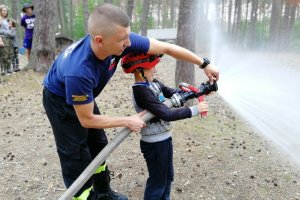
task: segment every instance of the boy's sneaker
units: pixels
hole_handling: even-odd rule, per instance
[[[109,187],[109,191],[106,193],[97,193],[93,191],[91,191],[89,196],[87,200],[128,200],[127,196],[124,195],[120,193],[118,193],[114,191],[110,188]]]
[[[14,69],[14,72],[19,72],[20,70],[20,68],[16,68],[18,69]]]

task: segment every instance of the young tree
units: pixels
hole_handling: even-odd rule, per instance
[[[145,36],[147,35],[148,21],[149,12],[150,4],[150,0],[144,0],[143,7],[143,14],[141,26],[141,35]]]
[[[18,8],[19,0],[12,0],[12,15],[13,19],[14,19],[18,21],[19,21],[19,9]]]
[[[56,1],[40,0],[33,0],[33,4],[35,9],[36,18],[35,22],[33,40],[32,50],[31,54],[30,61],[26,68],[32,68],[36,71],[40,72],[44,72],[48,70],[54,60],[55,56],[55,18],[57,9],[56,6],[57,6]]]
[[[72,39],[73,39],[74,35],[73,33],[73,29],[74,23],[73,24],[74,20],[73,21],[74,17],[74,7],[73,0],[70,0],[69,3],[70,10],[69,19],[69,23],[70,21],[69,26],[69,34]]]
[[[128,0],[127,3],[127,14],[129,17],[131,21],[132,19],[132,17],[134,5],[134,0]]]
[[[161,6],[162,0],[157,0],[157,28],[160,28],[161,24]]]
[[[231,20],[232,16],[232,0],[229,0],[228,10],[227,19],[227,24],[228,22],[227,27],[227,32],[229,36],[231,32],[231,26],[232,18]]]
[[[179,9],[177,37],[177,41],[176,43],[180,46],[184,47],[194,52],[195,50],[195,22],[196,4],[196,0],[192,0],[188,1],[180,1],[180,5]],[[177,86],[180,82],[185,82],[189,83],[193,85],[195,84],[195,72],[194,65],[190,63],[181,61],[178,60],[176,63],[175,82]]]
[[[88,0],[82,0],[83,10],[84,22],[84,26],[85,34],[89,33],[88,32],[88,23],[89,13]]]
[[[252,48],[255,47],[256,41],[256,36],[255,38],[256,30],[257,19],[258,5],[258,0],[252,0],[252,6],[250,20],[250,30],[249,34],[248,47]]]
[[[280,33],[279,31],[280,29],[282,11],[281,10],[281,0],[272,0],[272,4],[271,19],[269,31],[269,45],[270,49],[277,49],[278,45],[279,37]]]
[[[175,26],[175,22],[176,16],[175,18],[176,12],[176,0],[171,0],[170,11],[170,20],[171,20],[170,24],[170,28],[176,27]]]
[[[231,40],[236,42],[234,43],[238,43],[240,38],[239,39],[240,33],[241,16],[242,4],[242,0],[236,0],[235,3],[234,16],[234,20],[232,34],[232,39],[234,40]]]
[[[168,28],[169,14],[169,9],[168,2],[167,0],[163,0],[162,3],[162,28]]]
[[[64,34],[66,34],[66,28],[64,14],[65,13],[63,3],[65,3],[61,0],[57,0],[58,16],[59,21],[60,29],[59,31]]]

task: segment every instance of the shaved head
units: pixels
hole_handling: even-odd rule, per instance
[[[113,5],[109,4],[104,4],[99,6],[95,7],[91,14],[90,14],[88,22],[88,30],[90,35],[94,36],[98,35],[107,36],[113,34],[116,26],[129,27],[130,23],[130,19],[126,13],[121,9]]]

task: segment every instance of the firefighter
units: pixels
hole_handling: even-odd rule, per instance
[[[115,72],[117,64],[121,57],[129,53],[138,52],[142,53],[167,54],[181,59],[186,60],[198,65],[206,65],[205,71],[207,75],[219,79],[219,74],[215,67],[189,51],[181,47],[141,36],[130,31],[130,20],[126,13],[121,9],[110,4],[104,4],[96,7],[89,16],[88,25],[89,34],[85,37],[69,47],[60,54],[52,65],[45,77],[44,81],[43,102],[46,113],[51,124],[61,165],[63,177],[66,187],[70,186],[103,148],[107,144],[107,140],[104,128],[121,127],[126,127],[135,132],[139,132],[145,125],[139,114],[128,117],[113,117],[101,115],[97,105],[95,99],[102,91]],[[92,200],[124,200],[129,199],[124,195],[113,191],[110,186],[109,170],[104,162],[96,171],[92,178],[79,190],[74,199],[79,200],[83,200],[87,199]]]

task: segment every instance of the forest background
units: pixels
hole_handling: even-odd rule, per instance
[[[289,50],[296,51],[300,50],[300,0],[214,0],[214,5],[218,11],[213,14],[221,33],[233,45],[245,48],[264,49],[270,49],[278,51]],[[198,15],[196,22],[197,30],[197,36],[205,41],[207,30],[207,25],[209,22],[212,14],[207,0],[192,0],[183,1],[175,0],[53,0],[54,4],[55,20],[55,33],[62,33],[75,41],[82,37],[87,33],[86,21],[91,10],[97,5],[104,3],[111,3],[120,7],[126,11],[132,20],[132,31],[145,34],[147,29],[155,29],[174,28],[178,27],[178,18],[180,3],[185,4],[197,4],[193,10]],[[10,16],[20,22],[22,5],[26,2],[35,3],[27,0],[0,0],[0,4],[6,4],[9,8]],[[21,40],[23,33],[21,27],[18,34]],[[189,6],[182,6],[183,10]],[[190,22],[183,23],[194,23],[192,19]]]

